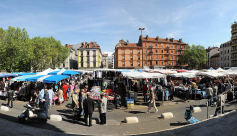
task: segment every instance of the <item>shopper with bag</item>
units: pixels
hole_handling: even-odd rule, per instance
[[[99,106],[100,120],[101,122],[99,123],[103,125],[106,124],[106,118],[107,104],[107,98],[104,97],[104,93],[101,93],[101,100],[99,104],[101,106]]]
[[[155,108],[155,112],[159,112],[158,111],[157,107],[156,109],[155,96],[153,92],[153,89],[150,90],[149,100],[149,104],[147,113],[150,113],[151,106],[153,106]]]
[[[75,91],[72,95],[72,105],[73,111],[73,115],[75,115],[75,109],[78,108],[79,108],[79,104],[78,99],[79,98],[78,94],[79,90],[75,90]]]

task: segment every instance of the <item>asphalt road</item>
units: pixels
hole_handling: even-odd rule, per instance
[[[203,112],[195,113],[192,115],[199,120],[207,119],[207,107],[204,105],[200,105],[200,101],[194,101],[183,103],[176,104],[168,106],[162,107],[158,107],[159,110],[158,113],[151,112],[150,114],[146,113],[147,109],[145,106],[134,109],[116,109],[111,112],[107,112],[107,125],[100,125],[96,124],[91,127],[84,126],[83,118],[82,120],[72,116],[72,111],[69,107],[70,107],[71,99],[62,106],[55,106],[49,110],[49,114],[57,114],[63,116],[63,121],[59,122],[56,122],[48,120],[47,124],[42,124],[36,121],[32,122],[33,121],[25,121],[24,125],[50,130],[57,132],[61,132],[65,134],[69,134],[96,135],[126,135],[147,134],[168,129],[177,128],[175,127],[185,125],[179,122],[185,122],[184,115],[186,109],[191,105],[196,106],[200,106]],[[0,109],[0,118],[1,118],[18,123],[17,115],[19,116],[25,108],[24,106],[27,102],[18,101],[14,101],[14,108],[7,112],[1,111]],[[127,124],[122,121],[127,117],[132,117],[130,116],[135,116],[139,118],[139,123],[133,124]],[[161,113],[166,112],[172,112],[175,116],[171,119],[164,120],[160,118]],[[226,112],[236,109],[236,102],[231,102],[230,104],[226,104],[225,109]],[[208,110],[209,115],[213,115],[215,111],[215,107],[209,107]],[[99,118],[99,113],[95,111],[93,114],[93,118]],[[3,105],[6,104],[6,101],[0,100]],[[154,112],[154,109],[150,110]]]

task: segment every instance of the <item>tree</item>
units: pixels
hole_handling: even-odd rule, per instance
[[[31,67],[35,72],[38,68],[42,70],[50,67],[54,68],[64,62],[66,58],[67,58],[69,54],[69,50],[63,46],[62,46],[60,41],[52,37],[45,37],[43,38],[39,37],[35,37],[31,39],[30,39],[28,34],[25,28],[22,29],[9,26],[8,29],[4,30],[3,28],[0,28],[0,68],[5,70],[7,72],[18,71],[22,72],[31,71]]]
[[[196,45],[188,46],[190,45],[186,45],[187,49],[185,50],[183,55],[181,55],[178,61],[178,64],[179,62],[180,66],[186,64],[188,64],[188,67],[194,69],[194,68],[198,68],[199,66],[199,64],[203,64],[206,63],[206,52],[204,47],[200,45],[194,46]]]

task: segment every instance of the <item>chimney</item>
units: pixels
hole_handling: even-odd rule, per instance
[[[169,39],[172,41],[170,42],[174,42],[174,38]]]
[[[168,37],[166,37],[166,41],[168,41]]]
[[[146,35],[146,39],[148,39],[148,35]]]
[[[182,39],[183,38],[179,39],[179,42],[182,43]]]
[[[158,37],[157,35],[156,40],[159,41],[159,36]]]

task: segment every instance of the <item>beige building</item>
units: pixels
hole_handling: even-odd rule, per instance
[[[86,69],[101,68],[102,59],[102,55],[100,47],[96,42],[89,42],[91,43],[84,42],[86,43],[81,43],[81,47],[78,48],[78,69]]]
[[[102,60],[103,68],[108,68],[108,54],[102,54]]]
[[[206,50],[207,61],[206,64],[206,68],[210,68],[211,67],[210,62],[211,57],[216,54],[219,53],[219,48],[217,47],[208,47]]]
[[[220,67],[224,68],[228,68],[231,67],[231,43],[233,42],[229,41],[220,45]]]
[[[72,45],[70,45],[66,44],[65,46],[69,48],[70,52],[69,56],[66,58],[65,62],[61,64],[59,68],[72,69],[78,69],[78,57],[76,49],[74,49]]]

